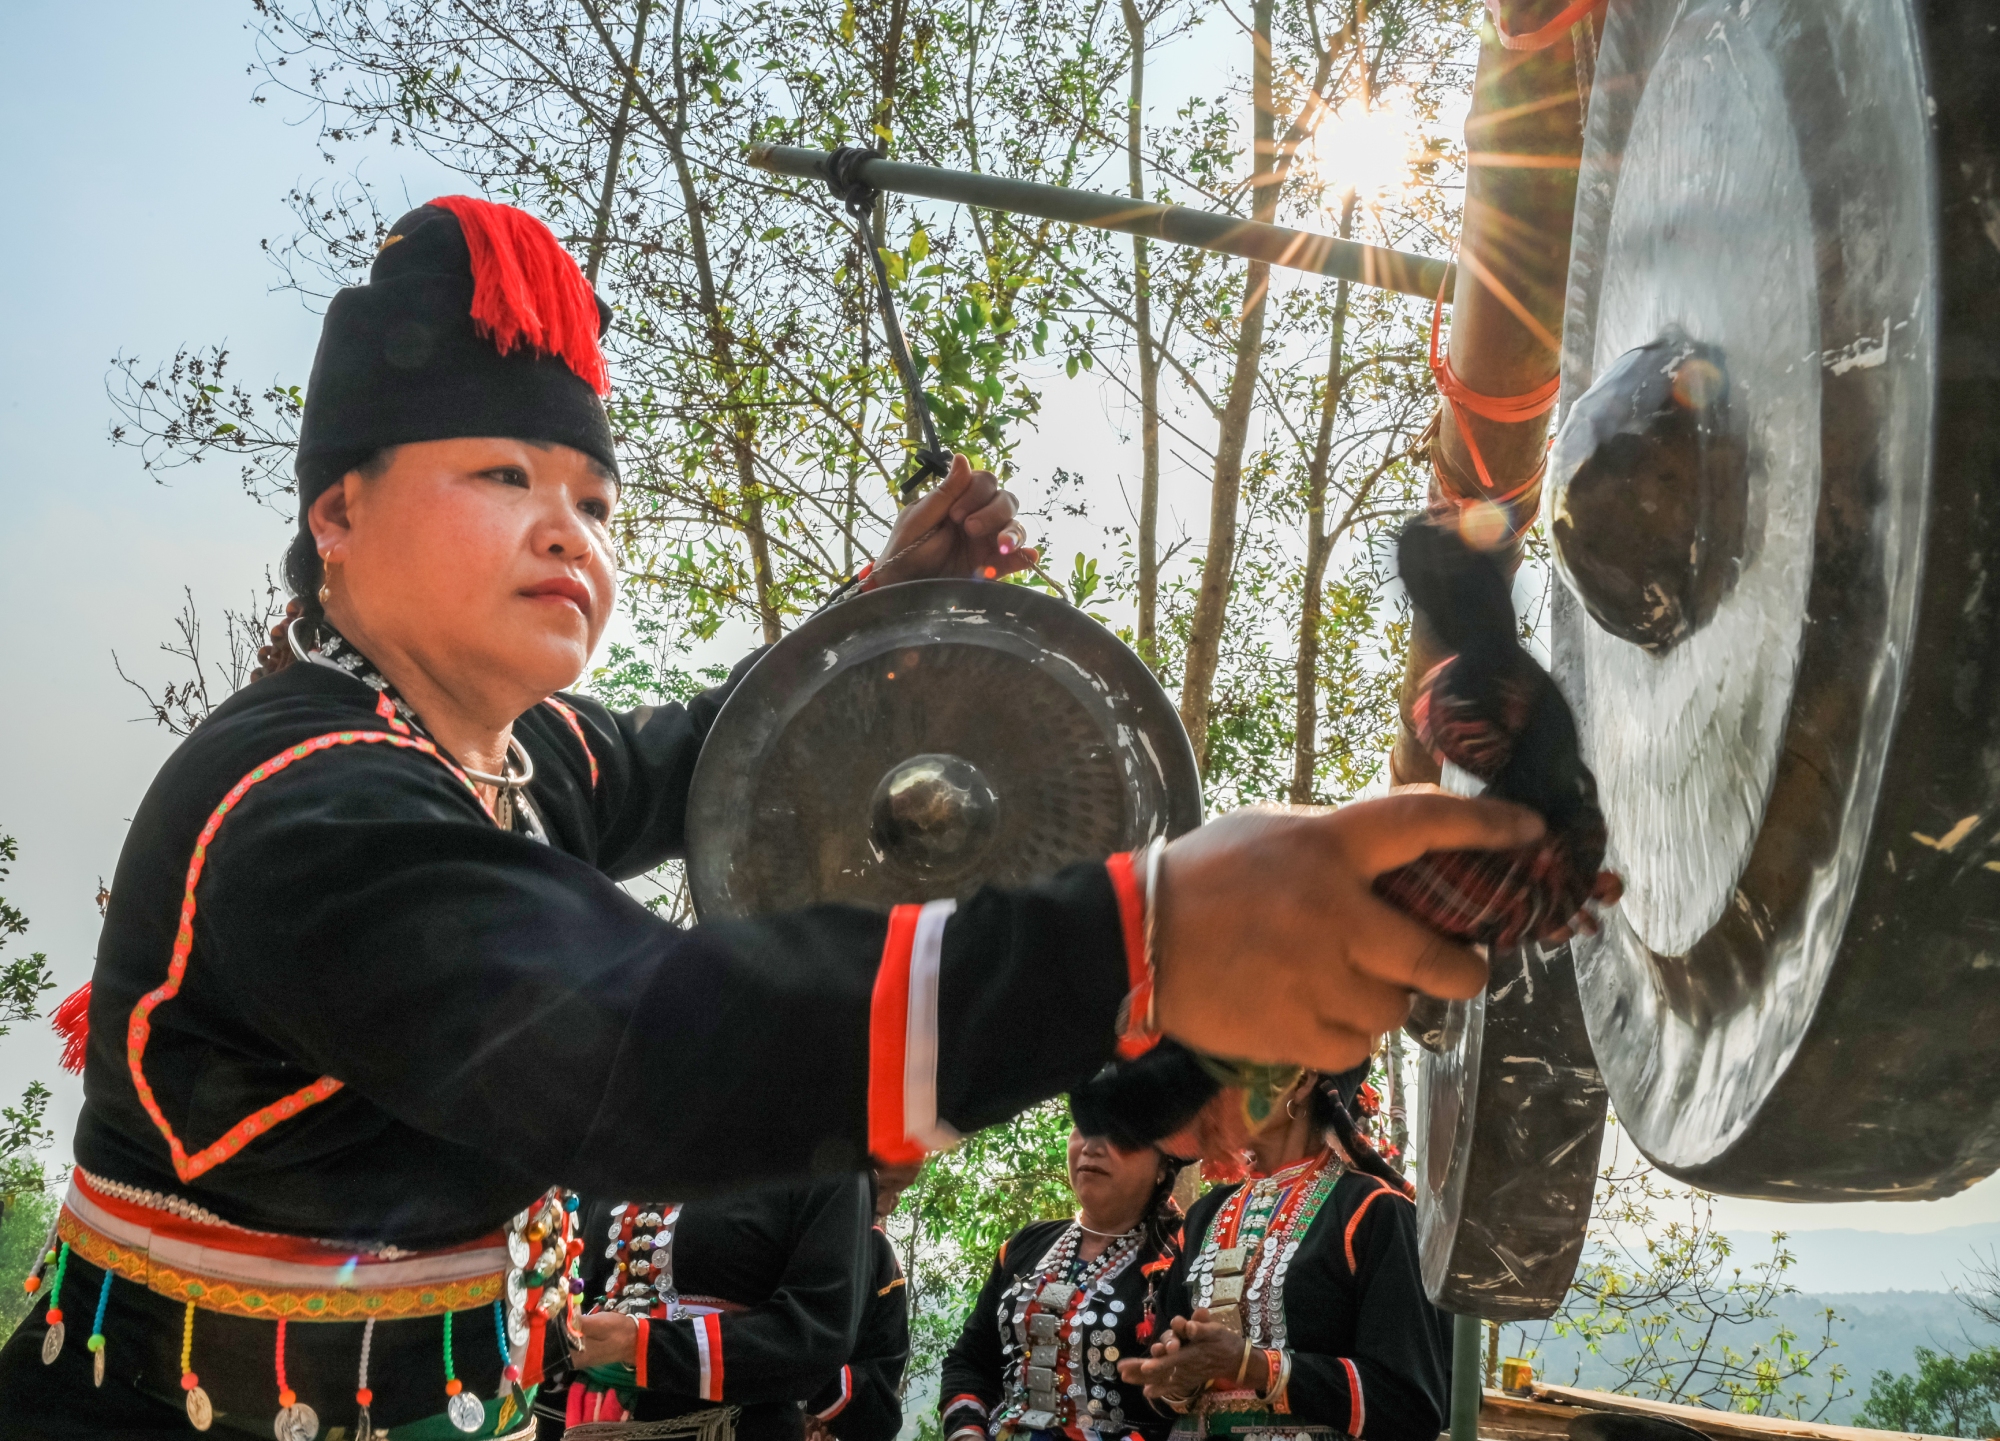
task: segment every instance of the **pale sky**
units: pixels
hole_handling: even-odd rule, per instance
[[[228,340],[245,383],[304,379],[318,320],[274,284],[257,242],[288,229],[281,194],[324,173],[309,129],[290,126],[282,105],[250,105],[248,5],[217,0],[77,6],[15,2],[0,7],[0,168],[13,217],[0,238],[0,539],[0,669],[13,702],[0,710],[0,829],[17,836],[23,855],[0,891],[32,918],[28,944],[49,954],[63,994],[88,977],[99,924],[93,900],[100,876],[109,882],[132,808],[175,741],[150,723],[132,723],[140,704],[111,669],[114,649],[133,673],[155,679],[179,673],[152,648],[167,636],[187,584],[220,643],[220,608],[243,601],[284,546],[288,527],[241,495],[233,469],[215,464],[174,473],[163,487],[142,474],[136,453],[109,445],[104,377],[117,351],[159,360],[180,344]],[[1123,519],[1116,489],[1137,467],[1097,386],[1052,384],[1040,432],[1021,453],[1026,503],[1036,503],[1031,481],[1059,463],[1092,474],[1102,519]],[[1988,1182],[1946,1202],[1812,1206],[1724,1200],[1719,1217],[1730,1230],[1853,1228],[1914,1233],[2000,1219],[2000,1184]],[[55,1072],[56,1041],[40,1023],[0,1041],[0,1097],[12,1099],[31,1075],[53,1081],[63,1160],[81,1086]],[[367,162],[371,179],[414,202],[463,186],[410,152],[384,149]],[[1190,476],[1169,476],[1169,509],[1197,527],[1206,508]]]

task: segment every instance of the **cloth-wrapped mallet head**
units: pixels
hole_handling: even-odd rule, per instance
[[[1509,588],[1493,558],[1466,545],[1454,528],[1419,516],[1406,526],[1399,542],[1399,568],[1414,605],[1456,653],[1427,673],[1412,711],[1419,739],[1441,761],[1449,760],[1487,783],[1486,795],[1534,807],[1548,823],[1542,840],[1510,851],[1437,852],[1376,878],[1374,890],[1446,936],[1501,948],[1550,937],[1568,925],[1589,898],[1606,850],[1606,826],[1568,704],[1545,671],[1519,644]]]
[[[339,291],[328,308],[307,389],[295,467],[300,481],[301,514],[342,469],[385,447],[422,441],[491,436],[570,446],[616,471],[613,438],[601,398],[610,388],[599,339],[612,314],[545,224],[513,207],[465,196],[447,196],[412,210],[397,221],[373,261],[368,283]]]

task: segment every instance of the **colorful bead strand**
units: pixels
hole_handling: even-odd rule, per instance
[[[288,1320],[280,1317],[276,1330],[275,1367],[280,1409],[273,1423],[273,1432],[278,1441],[314,1441],[320,1425],[315,1411],[308,1405],[301,1403],[289,1385],[286,1373],[285,1356]]]
[[[502,1362],[501,1384],[496,1398],[500,1405],[494,1431],[504,1431],[517,1414],[526,1415],[527,1401],[520,1385],[521,1369],[514,1363],[507,1335],[504,1305],[497,1299],[493,1306],[497,1344]]]
[[[181,1370],[180,1384],[186,1395],[186,1409],[192,1427],[199,1431],[207,1431],[213,1423],[213,1407],[205,1392],[200,1388],[198,1375],[192,1369],[191,1361],[196,1312],[196,1304],[190,1301],[186,1307],[180,1360]]]
[[[93,1355],[93,1385],[101,1387],[106,1371],[106,1342],[104,1334],[104,1322],[114,1273],[106,1268],[103,1276],[92,1325],[92,1331],[86,1343],[88,1349]]]
[[[54,1276],[50,1286],[46,1316],[47,1328],[41,1350],[43,1364],[53,1364],[62,1350],[66,1333],[60,1303],[60,1296],[71,1251],[69,1244],[65,1241],[60,1247]]]
[[[365,1322],[362,1340],[360,1361],[355,1398],[360,1410],[355,1429],[355,1441],[371,1441],[374,1434],[370,1412],[373,1396],[369,1383],[369,1365],[375,1319],[371,1317]]]
[[[485,1405],[478,1397],[467,1391],[455,1374],[453,1353],[454,1313],[446,1311],[443,1323],[443,1349],[446,1378],[447,1416],[453,1426],[463,1432],[475,1432],[485,1427]]]

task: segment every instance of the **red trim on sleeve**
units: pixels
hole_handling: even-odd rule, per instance
[[[868,1107],[868,1143],[870,1153],[878,1162],[897,1165],[920,1162],[928,1153],[908,1136],[904,1111],[906,1054],[911,957],[921,905],[902,905],[891,910],[887,933],[871,999]]]
[[[1365,1409],[1361,1381],[1358,1370],[1351,1359],[1339,1358],[1348,1375],[1351,1394],[1350,1418],[1347,1429],[1351,1436],[1360,1437],[1365,1423]]]
[[[851,1365],[843,1365],[840,1374],[841,1388],[839,1398],[827,1409],[816,1413],[818,1420],[830,1420],[842,1412],[850,1402],[853,1394]]]
[[[700,1365],[699,1392],[701,1399],[716,1403],[722,1403],[724,1384],[723,1344],[719,1313],[709,1313],[693,1319]]]
[[[649,1342],[650,1320],[645,1317],[635,1317],[636,1327],[636,1345],[634,1365],[636,1385],[642,1390],[648,1387]]]
[[[1345,1256],[1350,1269],[1350,1274],[1358,1274],[1354,1243],[1356,1231],[1361,1220],[1371,1205],[1384,1194],[1400,1194],[1388,1185],[1378,1181],[1379,1189],[1370,1193],[1360,1202],[1345,1228],[1344,1239]]]
[[[1147,969],[1145,947],[1145,901],[1134,864],[1134,853],[1117,853],[1106,860],[1106,870],[1117,898],[1127,966],[1128,990],[1117,1048],[1118,1057],[1129,1060],[1149,1051],[1160,1040],[1158,1033],[1145,1029],[1145,1021],[1153,1006],[1153,984]]]

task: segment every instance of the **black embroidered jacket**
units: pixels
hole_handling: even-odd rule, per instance
[[[739,1406],[738,1441],[797,1441],[802,1433],[802,1405],[853,1350],[864,1301],[871,1195],[866,1177],[851,1174],[802,1187],[771,1188],[684,1203],[674,1220],[671,1253],[672,1286],[691,1315],[647,1319],[644,1388],[630,1391],[632,1414],[640,1421],[659,1421],[717,1405]],[[586,1295],[602,1297],[614,1262],[606,1253],[617,1222],[607,1201],[584,1206]]]
[[[1413,1203],[1376,1177],[1350,1171],[1340,1177],[1285,1268],[1280,1292],[1291,1371],[1288,1389],[1270,1425],[1316,1425],[1371,1441],[1435,1441],[1448,1422],[1451,1322],[1423,1294]],[[1191,1207],[1185,1229],[1185,1250],[1166,1278],[1160,1302],[1167,1316],[1190,1315],[1198,1298],[1189,1283],[1189,1269],[1200,1262],[1203,1239],[1237,1186],[1212,1189]]]
[[[614,713],[582,697],[531,709],[514,727],[536,770],[527,794],[548,841],[495,826],[466,782],[392,728],[367,684],[317,665],[297,665],[232,695],[171,757],[136,810],[116,872],[96,968],[77,1160],[93,1176],[183,1199],[234,1225],[367,1247],[433,1248],[489,1235],[553,1184],[596,1196],[700,1196],[747,1185],[856,1172],[881,1136],[906,1141],[903,1087],[870,1090],[871,1018],[888,927],[882,914],[839,905],[682,931],[662,922],[616,884],[683,852],[685,804],[695,760],[729,685],[678,704]],[[935,1125],[969,1133],[1066,1089],[1107,1059],[1129,975],[1118,898],[1104,866],[1083,864],[1028,889],[982,892],[956,909],[937,952]],[[106,1313],[113,1375],[177,1407],[182,1307],[135,1285],[118,1285]],[[267,1418],[276,1408],[271,1324],[206,1314],[197,1323],[197,1368],[219,1412]],[[396,1427],[443,1408],[439,1320],[384,1322],[373,1339],[375,1425]],[[355,1392],[360,1325],[293,1326],[288,1344],[291,1386],[334,1424]],[[480,1395],[494,1395],[502,1363],[486,1317],[460,1324],[459,1378]],[[196,843],[209,826],[177,992],[150,1002],[143,1046],[127,1047],[134,1007],[169,981]],[[1031,1008],[1044,1020],[1002,1053],[984,1042]],[[283,1097],[308,1103],[247,1135],[244,1123]],[[903,1077],[902,1030],[878,1071]]]
[[[1119,1358],[1145,1357],[1161,1321],[1147,1310],[1148,1288],[1165,1259],[1142,1245],[1126,1263],[1088,1285],[1081,1303],[1051,1308],[1047,1319],[1030,1314],[1053,1254],[1072,1225],[1066,1220],[1032,1223],[1003,1243],[987,1279],[942,1367],[940,1390],[941,1431],[946,1438],[969,1427],[991,1436],[1004,1424],[1027,1430],[1061,1430],[1076,1441],[1093,1433],[1109,1438],[1136,1434],[1151,1441],[1164,1437],[1172,1417],[1145,1399],[1140,1387],[1121,1383],[1114,1369]],[[1053,1418],[1039,1409],[1035,1372],[1049,1372],[1060,1410]],[[1063,1290],[1074,1265],[1052,1279]]]
[[[902,1379],[910,1357],[909,1306],[905,1278],[892,1243],[879,1226],[870,1229],[868,1286],[852,1356],[807,1405],[839,1441],[893,1441],[903,1427]]]

